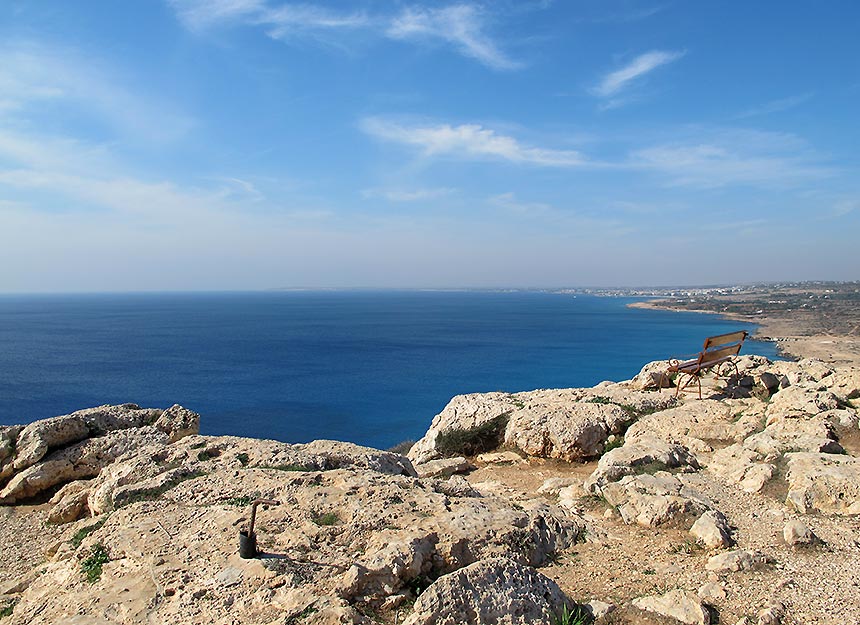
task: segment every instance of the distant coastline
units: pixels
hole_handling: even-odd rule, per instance
[[[628,304],[630,308],[700,313],[718,315],[723,319],[754,323],[757,327],[754,337],[759,340],[771,340],[776,343],[780,354],[796,359],[813,358],[834,364],[860,365],[860,306],[860,282],[817,282],[785,285],[762,285],[742,287],[703,289],[676,295],[655,294],[649,299]]]

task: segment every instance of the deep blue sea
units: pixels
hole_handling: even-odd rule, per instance
[[[706,336],[752,326],[707,315],[626,308],[631,299],[536,292],[345,291],[245,293],[0,296],[0,424],[23,423],[100,404],[133,402],[148,407],[167,407],[176,402],[201,414],[204,434],[231,434],[300,442],[326,437],[383,448],[422,436],[433,417],[455,394],[501,390],[512,392],[542,388],[591,386],[603,380],[629,379],[651,360],[695,353]],[[741,352],[776,357],[774,344],[748,341]]]

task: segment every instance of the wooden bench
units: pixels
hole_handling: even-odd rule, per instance
[[[684,361],[670,360],[668,369],[662,375],[668,378],[673,374],[677,374],[676,385],[676,397],[691,384],[694,379],[697,383],[699,399],[702,399],[701,388],[701,377],[710,370],[716,370],[716,378],[720,378],[720,366],[727,363],[734,367],[735,373],[738,373],[737,367],[734,361],[748,335],[747,331],[739,331],[710,337],[705,340],[703,348],[696,358]],[[664,379],[661,375],[661,383],[658,387],[662,388]]]

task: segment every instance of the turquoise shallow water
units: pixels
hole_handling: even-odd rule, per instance
[[[242,435],[300,442],[323,437],[382,447],[422,436],[432,418],[455,394],[499,390],[514,392],[539,388],[589,386],[604,380],[630,379],[647,361],[697,352],[706,336],[753,326],[707,315],[626,308],[632,300],[536,292],[331,291],[246,293],[0,296],[0,424],[22,423],[100,404],[129,402],[162,408],[177,402],[202,414],[202,433]],[[774,344],[748,341],[741,352],[776,357]]]

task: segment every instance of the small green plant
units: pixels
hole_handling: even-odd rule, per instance
[[[509,402],[513,405],[518,409],[522,409],[525,407],[525,403],[514,395],[510,394],[508,397]]]
[[[76,548],[80,546],[80,545],[87,536],[100,528],[106,520],[106,517],[91,525],[80,529],[72,536],[72,537],[69,541],[72,546]]]
[[[93,546],[93,547],[90,555],[81,562],[81,569],[87,581],[92,584],[98,581],[102,574],[102,566],[110,560],[107,549],[100,542]]]
[[[318,610],[312,603],[298,613],[293,615],[286,619],[285,625],[296,625],[302,621],[306,618],[316,613]]]
[[[653,568],[647,568],[643,570],[643,574],[647,576],[655,575],[657,571]]]
[[[437,450],[444,456],[450,457],[458,455],[473,456],[492,450],[497,449],[502,442],[503,434],[509,420],[510,412],[506,412],[486,422],[471,428],[455,428],[442,432],[437,436],[436,443]]]
[[[18,599],[13,599],[1,607],[0,608],[0,618],[11,616],[13,614],[14,608],[17,603]]]
[[[206,441],[202,441],[197,443],[192,444],[189,448],[192,449],[198,449],[206,447],[207,443]]]
[[[586,400],[585,404],[586,403],[602,404],[604,405],[613,403],[611,399],[607,397],[601,396],[596,396]]]
[[[679,544],[672,546],[669,550],[670,553],[675,553],[679,554],[681,553],[690,555],[702,550],[702,545],[697,541],[692,539],[688,539]]]
[[[570,609],[565,603],[561,611],[554,619],[554,625],[590,625],[594,622],[594,618],[588,609],[582,605],[576,604]]]
[[[339,518],[336,513],[330,512],[328,513],[324,513],[312,516],[312,521],[319,526],[332,526],[339,522]]]
[[[240,462],[243,466],[247,466],[249,462],[249,456],[248,454],[243,452],[236,455],[236,457]]]
[[[260,492],[256,492],[250,495],[233,497],[224,500],[224,504],[228,505],[240,507],[244,507],[248,506],[256,499],[260,497]]]

